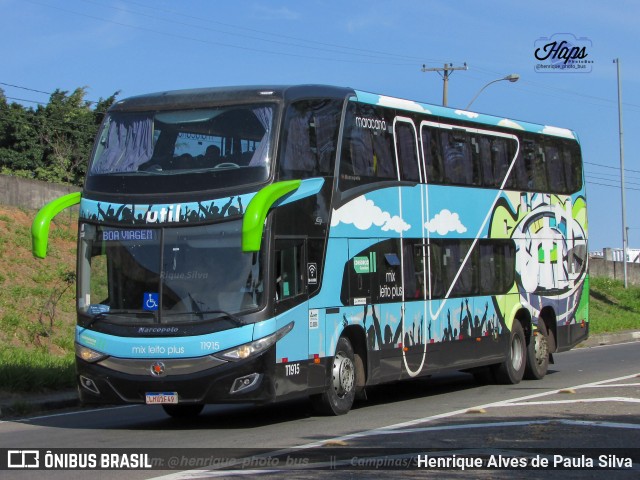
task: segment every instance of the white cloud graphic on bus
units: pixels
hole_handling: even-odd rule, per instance
[[[479,117],[479,115],[478,113],[462,110],[455,110],[455,114],[468,117],[470,119],[474,119]]]
[[[544,127],[541,133],[562,137],[572,139],[576,139],[572,131],[564,128],[560,128],[552,126],[544,126]]]
[[[447,209],[443,209],[429,221],[425,223],[425,226],[431,233],[436,232],[440,235],[445,235],[450,232],[464,233],[468,230],[461,222],[458,213],[453,213]]]
[[[341,223],[355,226],[358,230],[367,230],[374,225],[381,228],[382,231],[394,231],[398,233],[409,230],[411,226],[405,222],[402,218],[396,215],[392,216],[389,212],[384,211],[373,203],[373,201],[361,196],[349,202],[333,212],[331,224],[334,227]]]

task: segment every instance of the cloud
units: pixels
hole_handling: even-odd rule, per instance
[[[498,126],[522,130],[525,130],[523,126],[519,124],[518,123],[508,119],[503,119],[498,122]]]
[[[455,110],[455,114],[468,117],[468,118],[473,119],[479,117],[479,115],[478,113],[461,110]]]
[[[360,196],[349,202],[338,209],[333,211],[331,223],[334,227],[341,223],[355,226],[358,230],[367,230],[374,226],[381,228],[382,231],[393,231],[399,233],[410,229],[412,227],[405,222],[402,218],[396,215],[392,216],[389,212],[385,212],[364,196]]]
[[[560,128],[551,126],[544,126],[542,133],[566,138],[573,139],[575,138],[573,134],[570,130],[564,128]]]
[[[453,213],[447,209],[443,209],[429,221],[425,223],[425,227],[431,232],[436,232],[440,235],[445,235],[450,232],[464,233],[468,230],[460,221],[458,213]]]

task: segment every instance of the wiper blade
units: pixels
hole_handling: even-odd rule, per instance
[[[247,325],[242,319],[235,315],[227,311],[223,310],[215,309],[217,310],[200,310],[189,312],[171,312],[163,313],[163,316],[183,315],[188,314],[196,315],[204,319],[204,315],[215,314],[222,314],[230,320],[237,326],[242,326]]]
[[[92,325],[97,321],[109,315],[109,312],[102,312],[95,314],[84,326],[85,329],[89,328]]]
[[[89,321],[82,328],[88,328],[92,325],[97,321],[102,320],[108,316],[129,315],[141,315],[139,314],[155,316],[153,312],[142,312],[136,311],[134,312],[126,310],[110,310],[108,311],[100,312],[91,317]]]
[[[197,315],[204,319],[204,314],[211,314],[220,313],[224,315],[230,319],[236,326],[242,326],[246,324],[238,317],[224,310],[217,309],[215,310],[202,310],[199,305],[199,303],[192,297],[191,293],[188,293],[188,296],[191,302],[193,311],[192,313]]]

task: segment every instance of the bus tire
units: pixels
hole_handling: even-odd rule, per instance
[[[311,397],[314,409],[319,413],[325,415],[342,415],[348,413],[352,406],[355,398],[357,381],[354,351],[348,338],[341,336],[338,341],[329,374],[328,385],[323,393]]]
[[[503,363],[495,365],[493,369],[494,377],[497,383],[502,384],[518,384],[522,379],[524,374],[526,363],[526,341],[523,329],[519,321],[514,318],[510,334],[509,347],[507,350],[507,357]]]
[[[526,364],[524,375],[524,379],[535,380],[540,380],[545,376],[548,370],[549,360],[549,349],[548,336],[546,326],[542,318],[538,318],[537,332],[533,330],[527,347]]]
[[[176,404],[166,404],[162,406],[165,412],[170,416],[174,418],[192,418],[198,416],[202,411],[205,405],[201,404]]]

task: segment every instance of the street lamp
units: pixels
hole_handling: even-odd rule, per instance
[[[506,80],[512,83],[516,82],[519,80],[520,76],[517,74],[511,74],[502,78],[494,80],[488,83],[479,90],[478,92],[469,103],[466,108],[467,110],[471,105],[484,90],[485,89],[490,85],[497,82]]]

